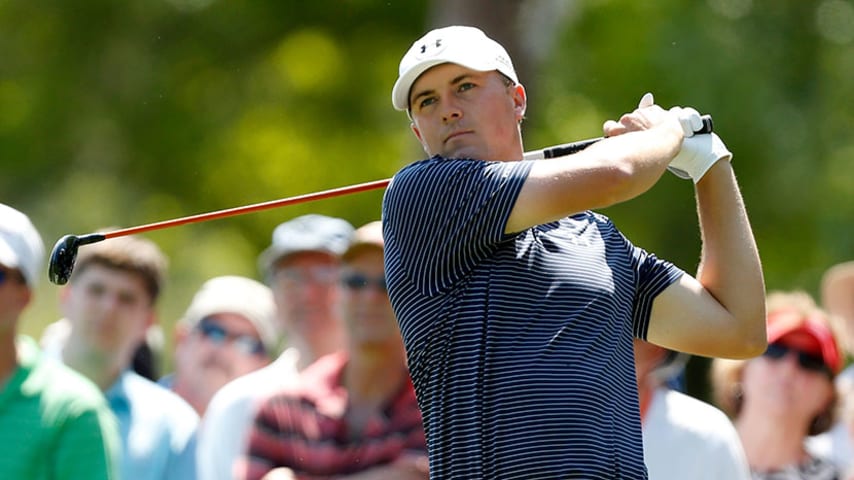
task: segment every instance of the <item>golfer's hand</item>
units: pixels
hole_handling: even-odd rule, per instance
[[[630,132],[646,130],[661,125],[675,130],[684,136],[684,130],[678,116],[679,112],[674,109],[670,111],[665,110],[654,103],[654,99],[652,93],[646,93],[641,99],[638,106],[633,112],[624,114],[618,121],[610,120],[606,121],[603,127],[603,133],[605,137],[615,136]]]

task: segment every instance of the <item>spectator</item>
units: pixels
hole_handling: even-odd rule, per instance
[[[232,381],[215,394],[209,405],[202,422],[198,454],[200,480],[232,480],[233,464],[245,449],[247,438],[258,402],[270,392],[277,391],[296,379],[297,372],[318,358],[341,349],[343,334],[339,320],[333,309],[334,298],[338,291],[337,285],[340,256],[347,247],[354,228],[344,220],[311,213],[278,225],[273,233],[271,246],[262,253],[259,259],[259,268],[273,291],[281,329],[286,335],[289,347],[270,365]]]
[[[160,383],[170,388],[182,397],[202,416],[213,394],[231,380],[270,364],[270,356],[277,350],[278,336],[275,321],[275,306],[270,289],[257,281],[237,276],[223,276],[208,280],[195,295],[185,314],[177,324],[175,331],[175,373],[164,378]]]
[[[16,333],[22,313],[30,303],[44,261],[44,247],[41,237],[26,215],[4,204],[0,204],[0,445],[4,446],[0,459],[0,476],[5,479],[42,479],[95,480],[118,478],[119,439],[115,417],[111,413],[102,394],[92,382],[60,363],[44,357],[33,339]]]
[[[832,380],[841,369],[841,357],[826,316],[805,292],[782,293],[769,294],[767,302],[767,330],[768,348],[762,356],[742,361],[716,359],[713,363],[712,374],[715,398],[723,410],[732,416],[743,445],[754,479],[839,479],[840,472],[834,464],[810,451],[806,444],[807,436],[825,432],[831,427],[835,416],[836,394]]]
[[[854,260],[834,265],[825,272],[822,278],[821,289],[822,306],[831,314],[831,320],[839,336],[840,343],[845,353],[850,356],[854,356]]]
[[[686,356],[635,338],[634,343],[645,461],[650,480],[721,480],[750,480],[750,472],[738,434],[725,414],[711,405],[666,387],[666,380],[682,370]]]
[[[336,477],[358,474],[363,479],[428,479],[426,447],[421,417],[406,366],[405,355],[396,320],[387,295],[384,273],[382,227],[380,222],[372,222],[357,230],[352,244],[343,257],[339,308],[347,336],[347,350],[324,356],[302,372],[297,383],[266,400],[257,415],[250,439],[244,474],[247,479],[258,480],[274,469],[281,467],[267,478],[287,474],[306,479]]]
[[[160,358],[163,346],[163,332],[159,324],[152,324],[146,329],[145,341],[139,344],[134,351],[131,362],[131,369],[144,378],[155,381],[160,377]],[[49,352],[60,352],[66,343],[71,328],[67,319],[61,318],[46,326],[39,341],[42,347]]]
[[[118,419],[123,452],[121,466],[122,478],[135,480],[164,479],[185,480],[195,478],[195,449],[198,415],[186,402],[174,393],[131,371],[131,359],[155,318],[155,304],[161,290],[166,267],[166,258],[155,244],[145,239],[130,236],[112,239],[80,249],[74,272],[60,295],[61,308],[71,327],[68,338],[61,352],[61,358],[65,363],[89,378],[105,392],[111,409]]]
[[[840,405],[839,411],[840,417],[830,430],[811,439],[809,444],[813,451],[828,457],[842,470],[854,478],[854,368],[850,364],[837,377],[835,382]],[[827,270],[823,276],[821,284],[822,305],[828,312],[844,352],[850,359],[854,354],[854,260],[835,265]]]

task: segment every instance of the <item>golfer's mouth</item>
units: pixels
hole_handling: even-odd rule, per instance
[[[470,131],[466,130],[467,131],[457,131],[452,133],[448,136],[445,138],[444,143],[447,143],[459,137],[473,133],[474,132]]]

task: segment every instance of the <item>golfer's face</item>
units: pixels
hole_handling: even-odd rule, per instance
[[[508,86],[498,72],[479,72],[455,64],[445,63],[429,69],[416,80],[410,92],[412,128],[428,155],[440,155],[447,158],[470,158],[482,160],[520,160],[522,153],[518,124],[524,114],[525,104],[524,89],[520,86]]]

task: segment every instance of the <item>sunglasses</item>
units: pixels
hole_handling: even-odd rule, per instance
[[[257,356],[266,355],[266,349],[263,343],[258,339],[250,335],[236,334],[230,332],[209,318],[206,318],[201,320],[197,327],[197,329],[204,338],[216,345],[223,345],[227,342],[230,341],[236,350],[244,355],[253,355]]]
[[[372,286],[377,289],[383,292],[387,292],[387,284],[384,276],[374,277],[370,277],[356,273],[345,275],[341,276],[341,284],[350,290],[359,291]]]
[[[799,366],[803,369],[808,371],[825,373],[832,376],[831,370],[825,363],[822,357],[808,353],[802,351],[785,345],[780,343],[770,343],[763,355],[767,358],[778,360],[784,358],[790,353],[795,354]]]

